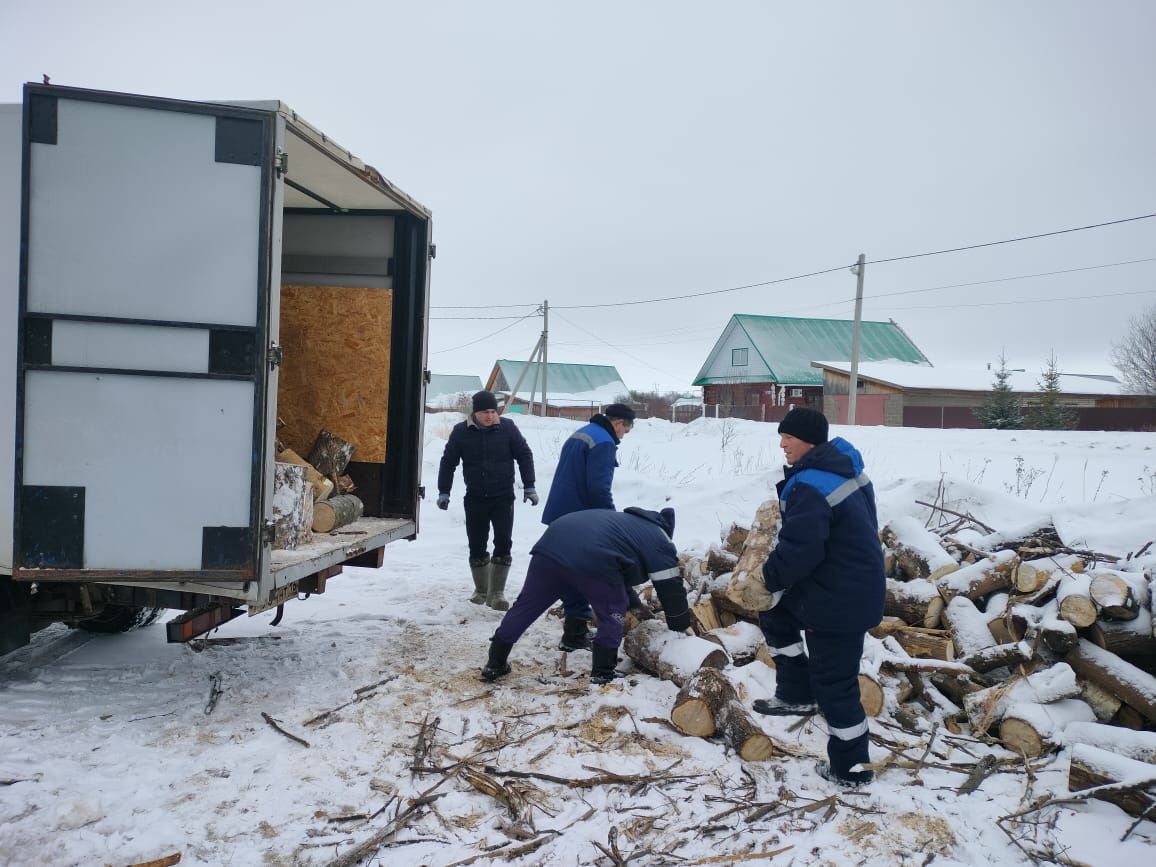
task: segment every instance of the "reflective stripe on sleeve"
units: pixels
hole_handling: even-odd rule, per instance
[[[648,577],[655,582],[666,579],[672,579],[681,577],[679,568],[676,566],[663,570],[650,573]]]
[[[794,657],[803,655],[804,651],[804,645],[802,641],[783,647],[772,647],[768,648],[772,656],[777,656]]]
[[[856,477],[848,480],[839,486],[826,497],[829,506],[833,508],[853,494],[856,491],[870,484],[870,480],[864,472]]]

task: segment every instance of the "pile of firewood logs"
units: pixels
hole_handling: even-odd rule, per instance
[[[355,449],[354,445],[322,428],[316,439],[307,459],[278,441],[274,480],[273,510],[275,526],[273,549],[293,550],[312,541],[314,533],[329,533],[360,518],[364,509],[362,501],[351,492],[356,488],[349,476],[344,474]]]
[[[870,634],[861,667],[860,696],[868,717],[884,716],[911,732],[925,732],[937,725],[1000,745],[1026,760],[1066,748],[1070,759],[1069,788],[1111,801],[1134,815],[1156,810],[1156,577],[1137,562],[1150,546],[1126,556],[1066,547],[1050,525],[1002,534],[975,519],[930,503],[921,503],[930,519],[895,519],[881,530],[886,572],[885,618]],[[720,736],[745,759],[768,758],[773,748],[739,702],[725,668],[759,661],[773,666],[757,625],[758,614],[775,604],[762,582],[761,568],[776,541],[780,522],[776,500],[761,505],[749,530],[735,524],[721,543],[702,556],[683,554],[682,573],[689,586],[694,640],[675,636],[656,621],[642,622],[628,633],[624,648],[638,666],[681,685],[670,720],[685,735]]]

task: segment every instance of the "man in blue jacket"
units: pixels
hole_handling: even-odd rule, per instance
[[[762,714],[785,715],[822,712],[829,730],[828,761],[819,763],[818,770],[826,779],[854,787],[872,781],[872,771],[852,769],[868,762],[868,725],[860,701],[858,677],[865,633],[882,619],[885,581],[874,494],[859,451],[841,437],[828,442],[828,422],[820,411],[794,407],[779,424],[780,443],[789,465],[778,488],[782,521],[777,543],[762,569],[766,586],[779,600],[774,607],[760,615],[760,623],[776,666],[776,690],[773,698],[755,700],[754,709]]]
[[[611,490],[617,459],[617,448],[622,439],[633,427],[636,415],[631,408],[621,403],[614,403],[592,416],[590,422],[573,433],[564,443],[543,512],[542,522],[550,526],[558,517],[582,510],[615,508]],[[568,651],[590,648],[589,628],[592,612],[589,604],[582,597],[567,593],[562,596],[564,613],[563,636],[558,649]]]
[[[657,512],[631,507],[621,512],[603,509],[576,511],[555,520],[531,550],[531,561],[523,588],[491,639],[488,659],[481,676],[490,682],[510,672],[508,657],[514,644],[537,618],[566,593],[575,593],[590,601],[598,617],[599,627],[593,643],[591,681],[602,685],[613,679],[632,588],[651,579],[671,631],[686,632],[690,626],[689,610],[676,550],[671,540],[674,529],[674,509],[667,508]]]
[[[457,463],[462,462],[466,489],[464,500],[470,567],[476,589],[469,601],[503,611],[509,608],[504,592],[512,559],[511,555],[515,497],[514,484],[514,463],[518,465],[523,485],[524,500],[535,506],[540,502],[535,489],[535,474],[532,451],[512,420],[499,416],[495,395],[488,391],[478,391],[472,398],[472,414],[452,429],[442,456],[438,478],[438,509],[447,510]],[[491,524],[493,528],[494,544],[492,559],[488,550]]]

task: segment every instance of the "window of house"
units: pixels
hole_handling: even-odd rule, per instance
[[[746,398],[746,402],[748,406],[757,406],[760,402],[760,396],[759,392],[753,390],[748,392]]]
[[[794,397],[803,397],[803,389],[800,387],[795,387],[790,389],[789,396]]]
[[[739,366],[748,366],[748,348],[732,348],[732,356],[731,365],[736,367]]]

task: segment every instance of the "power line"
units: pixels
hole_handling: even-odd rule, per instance
[[[580,305],[556,305],[554,309],[565,310],[622,307],[706,297],[815,277],[837,272],[850,267],[854,262],[834,267],[811,272],[721,289],[648,299]],[[881,264],[971,250],[1066,234],[1150,219],[1156,217],[1156,213],[1143,215],[1064,229],[989,242],[874,260],[868,260],[865,264]],[[534,305],[526,304],[454,306],[440,307],[430,309],[495,309],[499,307],[525,307]]]
[[[528,314],[513,322],[485,336],[461,345],[447,349],[436,351],[429,354],[431,355],[441,354],[458,350],[474,345],[490,338],[507,330],[522,321],[536,315],[537,311]]]
[[[1116,225],[1148,219],[1156,217],[1156,212],[1150,214],[1042,233],[1002,240],[921,253],[868,261],[866,264],[878,264],[939,255],[1031,240]]]
[[[587,334],[605,345],[647,367],[668,376],[678,378],[677,375],[658,367],[607,341],[590,331],[580,326],[561,314],[557,314],[559,318],[566,322],[573,327]]]
[[[1089,300],[1156,293],[1156,288],[1150,289],[1091,295],[1073,296],[1058,298],[1026,299],[1010,301],[986,302],[980,302],[968,304],[930,305],[909,306],[900,309],[906,310],[933,309],[947,310],[951,309],[1036,303],[1047,303],[1082,300]]]

